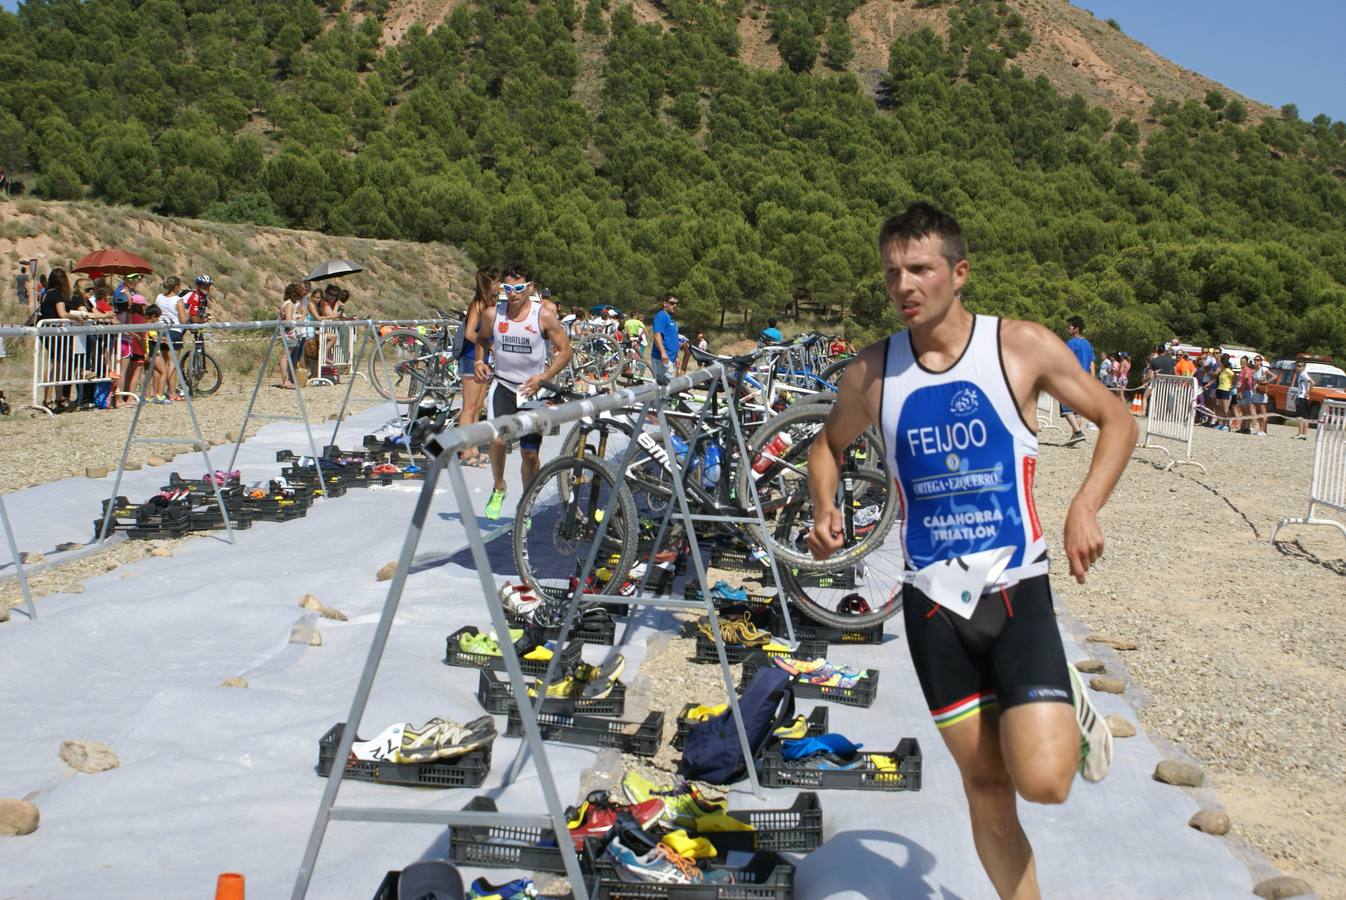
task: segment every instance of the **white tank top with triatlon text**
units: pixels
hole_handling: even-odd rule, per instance
[[[496,378],[516,387],[520,386],[528,379],[545,371],[547,356],[547,342],[541,332],[540,315],[542,304],[537,302],[530,303],[527,314],[520,322],[509,319],[506,302],[502,301],[497,304],[495,318],[493,348]]]
[[[1037,436],[1027,425],[1009,387],[1002,360],[998,317],[977,315],[964,354],[943,373],[924,369],[916,358],[908,332],[893,334],[887,342],[882,396],[881,425],[888,462],[894,475],[902,507],[901,537],[909,577],[930,565],[1003,548],[1012,550],[1007,567],[983,590],[1010,585],[1048,571],[1048,556],[1032,493],[1038,450]]]

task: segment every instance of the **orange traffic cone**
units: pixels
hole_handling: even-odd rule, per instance
[[[1130,410],[1130,412],[1135,415],[1139,415],[1143,413],[1144,406],[1143,403],[1143,398],[1142,393],[1138,392],[1133,395]]]
[[[218,876],[215,900],[245,900],[245,880],[243,874],[233,873],[223,873]]]

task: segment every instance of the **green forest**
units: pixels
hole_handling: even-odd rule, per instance
[[[441,25],[412,27],[394,47],[382,41],[389,0],[25,0],[17,13],[0,11],[0,163],[35,196],[58,199],[90,197],[182,216],[319,229],[331,233],[453,243],[481,263],[520,258],[565,302],[647,309],[663,290],[678,291],[688,326],[735,325],[804,307],[831,311],[859,341],[896,326],[882,289],[875,235],[883,218],[915,199],[929,199],[963,220],[973,265],[966,300],[977,311],[1031,318],[1061,330],[1067,315],[1084,315],[1096,346],[1135,349],[1175,335],[1193,343],[1235,342],[1277,354],[1309,349],[1346,355],[1346,125],[1321,116],[1305,122],[1292,106],[1261,122],[1214,90],[1201,102],[1158,101],[1143,124],[1057,93],[1045,78],[1028,79],[1014,61],[1033,41],[1015,9],[995,0],[917,0],[949,17],[947,38],[927,29],[895,41],[877,97],[846,69],[853,53],[846,17],[859,4],[842,0],[661,0],[666,27],[643,23],[619,0],[505,0],[459,4]],[[777,71],[747,67],[740,59],[737,21],[743,15],[764,15],[784,63]]]

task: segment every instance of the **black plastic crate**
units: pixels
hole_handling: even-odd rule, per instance
[[[811,619],[796,605],[792,604],[790,608],[791,619],[797,639],[822,641],[828,644],[882,644],[884,636],[884,623],[880,622],[874,625],[855,629],[843,629],[818,623]],[[785,634],[785,623],[783,614],[778,606],[772,606],[771,611],[771,622],[770,629],[775,633]]]
[[[384,783],[433,788],[479,787],[484,781],[491,766],[491,747],[472,751],[454,760],[429,763],[388,763],[358,760],[347,761],[345,778]],[[317,771],[320,776],[327,777],[330,773],[340,739],[344,731],[345,723],[337,723],[320,739]]]
[[[850,590],[854,590],[859,582],[856,572],[856,567],[852,565],[833,571],[815,571],[792,568],[789,571],[790,576],[798,586],[807,589],[812,588]]]
[[[182,537],[190,532],[188,521],[184,520],[180,522],[160,525],[145,526],[137,524],[128,524],[125,530],[128,539],[145,540],[152,540]],[[95,530],[101,527],[101,521],[96,521]]]
[[[817,699],[833,703],[865,708],[871,706],[877,694],[877,688],[880,672],[876,669],[868,669],[866,677],[859,679],[854,688],[829,687],[813,684],[798,677],[792,678],[791,683],[795,696],[800,699]],[[759,669],[767,665],[773,665],[768,656],[762,653],[755,653],[744,660],[742,674],[741,687],[745,687]]]
[[[663,734],[664,712],[651,711],[642,722],[627,722],[614,719],[580,715],[575,716],[545,712],[539,714],[538,721],[542,738],[551,741],[597,747],[613,747],[630,754],[647,757],[655,757]],[[509,709],[505,736],[521,737],[523,733],[521,716],[516,705]]]
[[[829,714],[827,706],[817,706],[807,716],[807,736],[816,737],[826,733],[829,729]],[[687,703],[680,712],[676,724],[676,730],[671,745],[680,752],[683,748],[689,728],[695,723],[688,717],[688,713],[699,704]]]
[[[224,519],[218,508],[195,510],[188,515],[189,531],[202,531],[224,529]],[[230,527],[234,530],[245,530],[251,527],[255,517],[239,509],[231,509],[226,506]]]
[[[914,738],[901,738],[894,750],[882,753],[862,752],[856,755],[865,759],[857,768],[841,770],[821,770],[807,767],[806,761],[787,762],[782,759],[779,745],[769,746],[763,753],[759,770],[761,786],[774,788],[789,787],[848,790],[891,791],[917,791],[921,789],[922,756],[918,740]],[[877,755],[887,756],[897,762],[897,770],[892,772],[880,772],[870,759]]]
[[[183,479],[176,471],[169,474],[169,484],[163,488],[169,490],[184,489],[193,494],[205,493],[214,494],[215,483],[212,478]],[[224,482],[219,485],[222,493],[237,492],[241,485],[241,475],[234,475],[226,478]]]
[[[506,868],[557,873],[564,873],[564,864],[552,830],[529,826],[490,825],[486,826],[451,826],[450,831],[449,860],[457,865],[490,868]],[[464,807],[464,811],[499,812],[496,803],[491,798],[480,796],[474,798]]]
[[[249,499],[244,501],[243,508],[250,516],[257,520],[277,522],[287,521],[306,516],[310,503],[270,497],[262,499]]]
[[[794,866],[779,854],[767,851],[754,854],[746,864],[741,866],[712,865],[713,869],[728,870],[733,873],[732,883],[687,885],[624,881],[619,877],[617,868],[605,852],[606,841],[589,838],[580,861],[591,900],[793,900]]]
[[[759,571],[767,565],[765,561],[759,561],[751,556],[750,551],[725,548],[717,548],[712,551],[710,563],[710,567],[735,571],[747,571],[754,572]]]
[[[616,625],[612,618],[612,613],[605,607],[595,614],[591,614],[580,619],[570,632],[568,636],[569,641],[595,645],[610,646],[615,642]],[[560,629],[560,625],[542,628],[543,640],[558,640]],[[506,617],[512,627],[522,627],[528,620],[514,615],[506,610]]]
[[[765,851],[807,853],[821,846],[824,838],[823,815],[819,796],[813,792],[800,792],[790,807],[785,809],[727,811],[728,816],[753,826],[754,831],[720,831],[699,833],[713,844],[719,857],[731,852],[758,852]]]
[[[755,624],[765,627],[769,615],[776,605],[774,594],[749,591],[745,600],[727,599],[712,595],[716,609],[728,607],[742,608],[750,613]],[[689,580],[684,587],[684,599],[695,602],[702,601],[702,593],[700,585],[696,580]]]
[[[464,651],[459,644],[459,637],[465,633],[479,631],[473,626],[465,626],[446,638],[446,651],[445,664],[451,666],[484,669],[499,672],[505,672],[504,658],[499,655],[492,656]],[[560,654],[560,672],[571,668],[579,661],[583,645],[577,641],[572,641]],[[520,658],[523,674],[538,677],[545,675],[548,664],[547,660],[531,660]]]
[[[755,652],[761,652],[771,656],[794,656],[806,658],[825,657],[828,647],[826,642],[814,640],[806,641],[801,640],[797,649],[793,651],[787,649],[777,650],[726,643],[725,647],[727,660],[731,664],[740,663]],[[719,659],[714,642],[698,630],[696,634],[695,651],[691,661],[702,663],[718,663]]]
[[[604,716],[619,716],[624,713],[626,692],[626,685],[618,680],[606,698],[591,700],[578,700],[555,698],[547,698],[542,708],[545,712],[569,714],[580,714]],[[497,715],[507,715],[516,706],[512,686],[508,679],[486,670],[481,670],[477,698],[486,712]],[[534,703],[535,698],[525,698],[527,702]]]
[[[112,513],[113,517],[118,517],[125,518],[134,516],[137,505],[131,503],[127,497],[118,495],[112,503],[113,509]],[[101,505],[102,512],[106,514],[110,500],[104,499]]]

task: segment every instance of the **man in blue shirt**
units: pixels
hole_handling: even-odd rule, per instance
[[[1082,336],[1085,321],[1079,316],[1072,316],[1067,321],[1067,329],[1069,337],[1066,343],[1082,367],[1092,378],[1095,374],[1094,353],[1091,343]],[[1063,404],[1060,408],[1061,414],[1072,428],[1072,434],[1066,443],[1067,447],[1083,442],[1085,438],[1080,419],[1072,409]]]
[[[782,343],[784,340],[783,335],[777,326],[777,320],[773,318],[767,320],[767,327],[761,331],[761,341],[765,343]]]
[[[654,315],[652,324],[653,344],[651,352],[651,363],[657,381],[661,384],[667,383],[670,378],[679,347],[679,333],[677,324],[673,317],[679,302],[674,294],[668,293],[662,298],[661,309]]]

